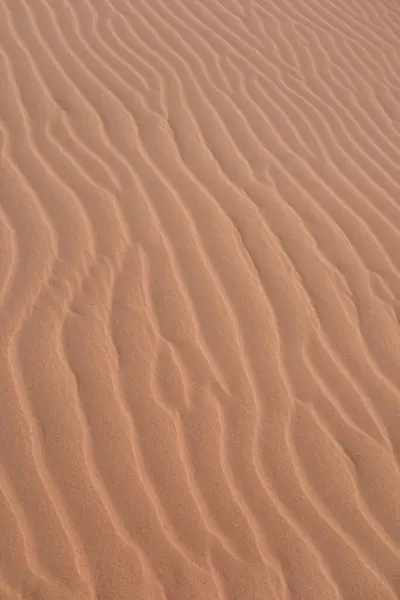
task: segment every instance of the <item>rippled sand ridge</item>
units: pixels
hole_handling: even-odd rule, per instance
[[[0,600],[395,600],[400,598],[400,5],[398,0],[0,0]]]

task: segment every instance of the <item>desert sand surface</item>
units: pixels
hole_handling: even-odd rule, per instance
[[[0,600],[395,600],[400,598],[400,3],[396,0],[1,0],[0,15]]]

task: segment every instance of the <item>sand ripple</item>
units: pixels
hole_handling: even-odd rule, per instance
[[[0,1],[0,599],[13,600],[397,600],[400,594],[400,5],[392,0],[4,0]]]

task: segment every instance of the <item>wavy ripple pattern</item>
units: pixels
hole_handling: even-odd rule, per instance
[[[397,600],[400,595],[400,9],[394,0],[34,0],[0,1],[0,528],[0,599],[10,600]]]

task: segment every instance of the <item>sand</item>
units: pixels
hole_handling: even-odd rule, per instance
[[[0,17],[0,600],[395,600],[400,598],[400,4],[393,0],[1,0]]]

